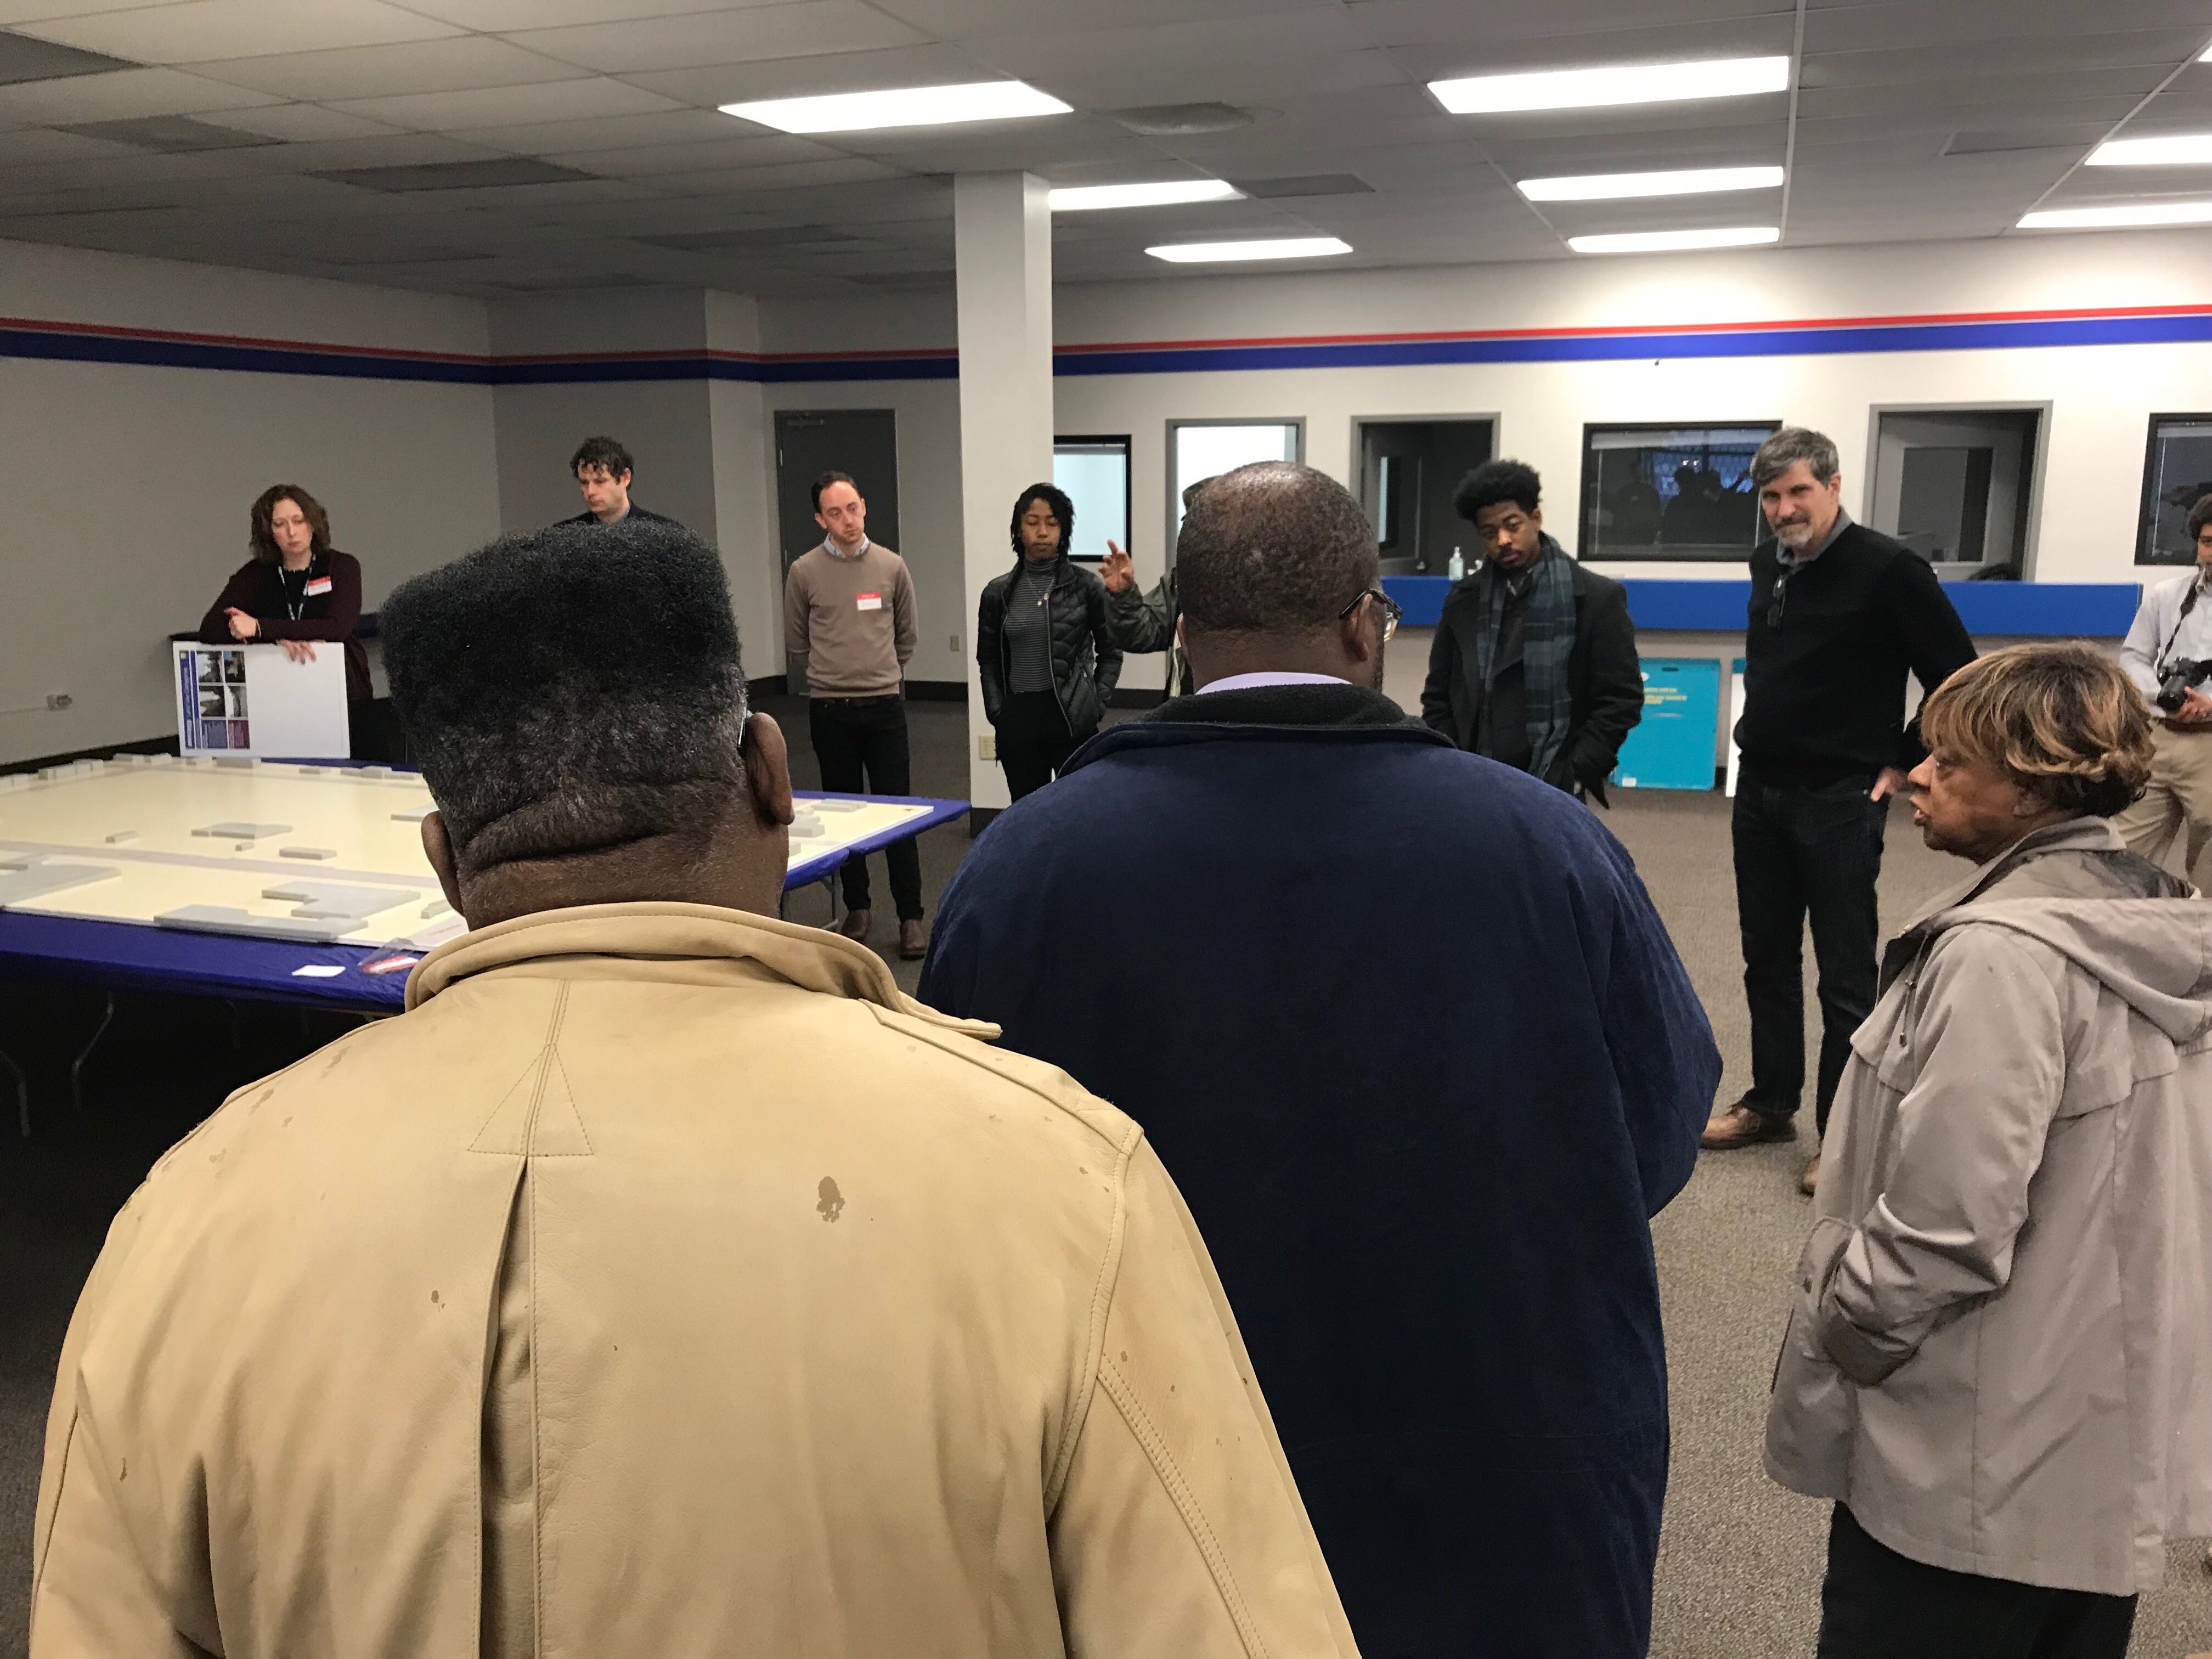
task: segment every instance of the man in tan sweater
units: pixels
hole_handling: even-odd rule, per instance
[[[641,1659],[1354,1659],[1349,1634],[1204,1244],[1139,1125],[1049,1066],[986,1046],[993,1028],[939,1016],[901,995],[879,958],[845,939],[776,921],[793,800],[781,733],[746,706],[735,629],[717,556],[676,526],[642,525],[516,537],[403,586],[383,610],[392,687],[436,802],[424,846],[471,932],[425,957],[409,981],[407,1009],[241,1092],[161,1162],[116,1221],[74,1318],[60,1367],[38,1511],[30,1650],[36,1659],[401,1659],[587,1654]]]
[[[904,669],[919,638],[913,584],[905,563],[893,550],[871,541],[866,534],[866,503],[848,474],[825,472],[812,486],[816,521],[825,532],[824,542],[794,560],[787,575],[785,627],[791,686],[808,695],[810,734],[825,791],[897,796],[911,793],[909,750],[903,703]],[[927,949],[918,848],[911,837],[890,846],[884,855],[899,921],[899,955],[917,961]],[[864,857],[853,857],[842,868],[848,914],[840,932],[865,943],[871,922],[869,878]]]

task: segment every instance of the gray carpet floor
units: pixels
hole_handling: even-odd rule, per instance
[[[113,1030],[88,1068],[82,1116],[69,1106],[68,1061],[100,1017],[100,997],[70,988],[0,986],[0,1042],[31,1072],[41,1132],[26,1144],[0,1124],[0,1659],[24,1653],[31,1522],[45,1411],[66,1316],[111,1216],[155,1157],[235,1086],[330,1039],[341,1023],[275,1010],[158,998],[125,998]],[[1690,1185],[1655,1224],[1669,1348],[1674,1431],[1673,1473],[1658,1571],[1653,1653],[1663,1659],[1776,1659],[1813,1652],[1826,1509],[1773,1487],[1759,1467],[1765,1396],[1786,1309],[1787,1279],[1808,1220],[1795,1178],[1813,1146],[1807,1140],[1705,1158]],[[1633,854],[1707,1007],[1728,1066],[1724,1098],[1743,1087],[1747,1060],[1724,799],[1644,791],[1622,798],[1607,821]],[[2212,1590],[2195,1548],[2177,1544],[2166,1583],[2144,1599],[2131,1655],[2169,1659],[2212,1646]],[[956,704],[912,707],[916,793],[964,795],[965,709]],[[1881,894],[1885,924],[1898,921],[1958,868],[1921,846],[1902,808],[1892,820]],[[931,904],[969,844],[963,829],[951,827],[922,839],[924,886]],[[771,705],[793,731],[801,787],[814,781],[796,704]],[[893,930],[878,859],[874,945],[889,946]],[[828,903],[818,888],[793,899],[793,920],[823,921]],[[915,968],[893,963],[902,985],[913,989]]]

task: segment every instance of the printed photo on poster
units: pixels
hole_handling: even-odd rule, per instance
[[[231,719],[242,719],[247,717],[246,689],[240,684],[227,687],[226,696],[228,706],[227,712]]]
[[[244,750],[251,747],[249,724],[244,720],[228,721],[228,746],[234,750]]]
[[[219,684],[204,688],[198,694],[198,709],[202,717],[219,720],[227,718],[229,711],[227,706],[224,690]]]
[[[198,681],[203,687],[213,686],[219,687],[222,682],[222,653],[210,651],[194,653]]]
[[[242,686],[246,678],[246,657],[244,652],[234,650],[222,653],[222,678],[225,683]]]
[[[201,747],[210,750],[228,749],[228,722],[219,720],[207,720],[200,721]]]

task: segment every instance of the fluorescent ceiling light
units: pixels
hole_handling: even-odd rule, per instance
[[[1079,187],[1058,187],[1049,191],[1049,208],[1055,212],[1119,209],[1238,199],[1244,194],[1224,180],[1206,179]]]
[[[2017,225],[2023,229],[2099,228],[2182,225],[2212,222],[2212,199],[2148,203],[2100,207],[2042,210],[2027,213]]]
[[[1600,68],[1486,76],[1429,82],[1429,88],[1446,110],[1454,113],[1479,114],[1631,105],[1771,93],[1788,89],[1789,58],[1775,57],[1620,65]]]
[[[1553,177],[1521,180],[1516,186],[1528,200],[1540,202],[1602,200],[1666,197],[1778,188],[1784,182],[1784,169],[1778,165],[1639,173]]]
[[[978,83],[934,86],[863,93],[829,94],[723,105],[721,112],[789,133],[811,134],[966,123],[1072,112],[1070,105],[1018,81],[1006,80]]]
[[[1781,233],[1778,227],[1747,227],[1709,229],[1607,234],[1568,237],[1569,246],[1581,253],[1623,253],[1706,249],[1766,245],[1778,241]]]
[[[1261,260],[1321,257],[1352,253],[1351,245],[1332,236],[1157,246],[1145,249],[1150,256],[1170,262],[1188,263]]]
[[[2084,165],[2094,167],[2194,164],[2212,162],[2212,134],[2107,140],[2089,155]]]

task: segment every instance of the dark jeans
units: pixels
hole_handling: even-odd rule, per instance
[[[1079,742],[1069,730],[1056,695],[1051,692],[1010,694],[1004,702],[996,727],[996,750],[1013,800],[1018,800],[1049,783]]]
[[[1817,967],[1822,1032],[1815,1091],[1816,1125],[1823,1133],[1854,1033],[1873,1010],[1877,986],[1878,923],[1876,890],[1888,805],[1869,800],[1873,778],[1859,775],[1822,787],[1767,784],[1746,766],[1734,804],[1732,836],[1747,1000],[1751,1021],[1752,1074],[1749,1104],[1765,1115],[1785,1120],[1799,1108],[1804,1078],[1802,934],[1809,916]]]
[[[836,793],[911,794],[908,739],[902,697],[895,695],[869,699],[845,700],[810,697],[809,726],[823,790]],[[923,914],[919,854],[914,837],[892,844],[884,853],[890,889],[900,920],[920,919]],[[840,871],[848,908],[867,908],[871,904],[869,878],[864,857],[852,857]]]
[[[2050,1589],[1933,1567],[1898,1554],[1867,1534],[1845,1506],[1838,1504],[1832,1517],[1817,1659],[2125,1659],[2137,1598]]]

